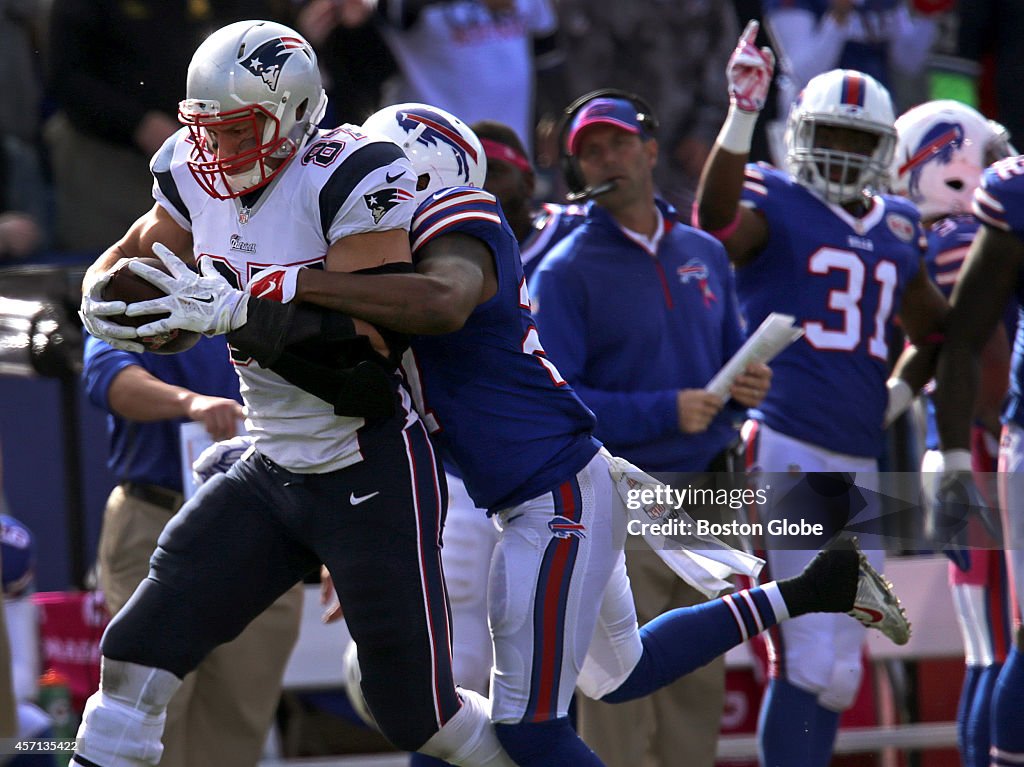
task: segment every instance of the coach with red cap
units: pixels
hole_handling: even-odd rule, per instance
[[[572,201],[587,200],[585,223],[554,247],[537,268],[529,285],[542,344],[561,372],[597,417],[597,435],[611,451],[653,474],[723,472],[730,469],[746,408],[758,406],[768,389],[771,373],[765,365],[751,366],[735,383],[727,402],[703,388],[743,341],[732,274],[723,246],[714,238],[681,222],[675,209],[657,197],[653,174],[658,155],[656,118],[649,106],[637,95],[609,89],[586,94],[567,108],[560,136],[561,165]],[[671,732],[655,732],[650,745],[662,764],[713,765],[724,692],[724,665],[719,661],[655,694],[651,700],[664,711],[649,720],[673,722]],[[702,601],[700,595],[676,577],[651,551],[627,548],[627,562],[640,624],[671,608]],[[609,765],[641,762],[647,747],[645,728],[636,728],[635,718],[587,701],[582,706],[582,736]],[[710,474],[692,480],[721,481],[724,474]]]

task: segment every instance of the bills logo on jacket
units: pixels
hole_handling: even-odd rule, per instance
[[[684,265],[676,269],[680,281],[684,284],[696,279],[703,296],[705,306],[710,306],[711,302],[717,300],[708,283],[709,271],[706,265],[700,259],[692,258]]]

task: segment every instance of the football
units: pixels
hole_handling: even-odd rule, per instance
[[[159,298],[167,295],[151,283],[131,271],[126,262],[114,272],[102,292],[102,299],[109,301],[123,301],[128,304]],[[166,333],[139,339],[147,351],[159,354],[172,354],[186,351],[198,342],[200,334],[196,332],[176,329]],[[106,318],[119,324],[136,327],[167,317],[167,313],[134,316],[120,315]],[[144,257],[136,260],[168,273],[162,262],[154,257]]]

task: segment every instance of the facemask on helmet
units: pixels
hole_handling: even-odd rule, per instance
[[[893,191],[915,202],[925,220],[969,212],[974,192],[986,167],[997,160],[1013,154],[1005,127],[987,119],[973,108],[954,100],[936,100],[919,105],[907,111],[896,121],[897,141],[891,176]]]
[[[889,92],[871,76],[851,70],[833,70],[812,78],[790,109],[785,136],[787,169],[801,183],[814,189],[826,199],[837,204],[851,202],[865,195],[870,188],[884,184],[895,145],[894,115]],[[853,150],[854,143],[864,145]]]
[[[383,108],[369,117],[363,124],[365,132],[382,134],[401,146],[419,177],[417,193],[421,198],[443,188],[458,186],[483,187],[487,169],[485,152],[476,134],[460,119],[439,108],[419,103],[407,103]]]
[[[310,44],[291,28],[269,21],[242,21],[225,26],[208,37],[195,52],[187,73],[186,99],[179,103],[179,120],[189,128],[195,146],[187,165],[205,192],[218,199],[230,199],[268,183],[284,166],[286,160],[296,153],[315,130],[327,105],[315,54]],[[223,132],[242,138],[236,151],[217,149],[215,137]]]

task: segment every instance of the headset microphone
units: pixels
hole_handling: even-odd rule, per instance
[[[587,186],[583,189],[575,192],[566,193],[566,198],[568,202],[573,203],[588,200],[604,194],[611,191],[616,188],[617,184],[613,179],[594,186]]]

